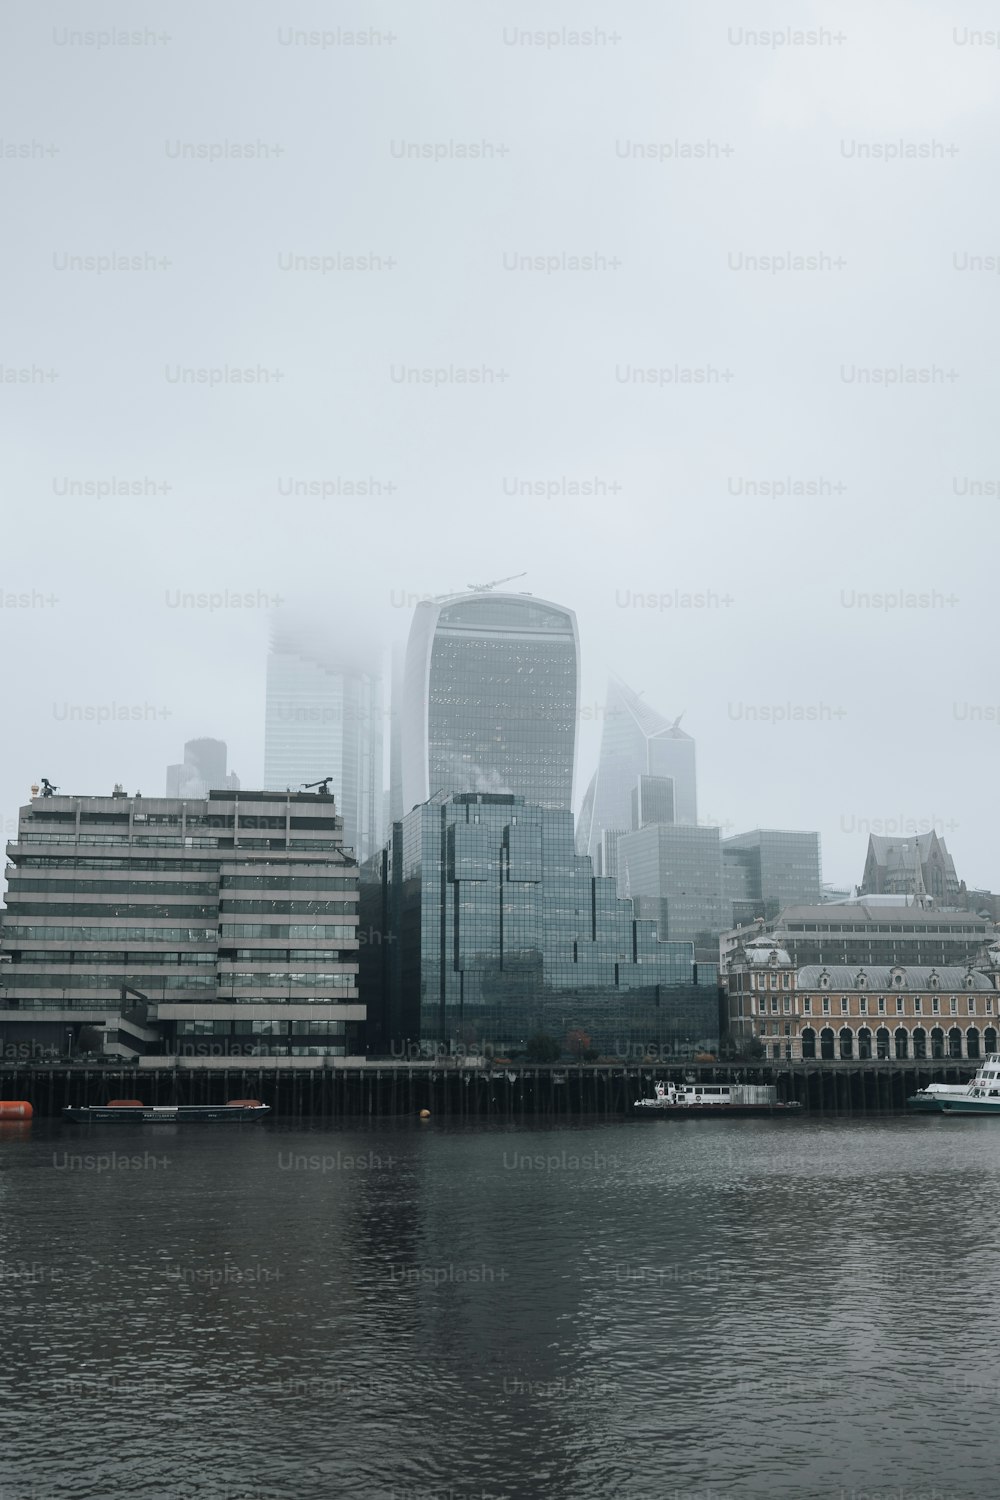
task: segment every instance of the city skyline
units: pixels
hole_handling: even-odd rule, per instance
[[[882,811],[874,810],[874,793],[858,798],[864,812],[839,812],[826,823],[796,788],[794,797],[745,800],[746,813],[716,794],[719,778],[733,773],[725,762],[724,745],[699,731],[700,765],[715,766],[713,782],[705,792],[706,772],[699,772],[704,794],[698,822],[702,826],[719,826],[724,837],[756,827],[816,829],[822,838],[825,883],[852,890],[861,883],[870,833],[898,842],[934,832],[955,842],[969,887],[991,889],[1000,884],[1000,872],[992,872],[990,859],[978,873],[963,846],[963,824],[943,799],[920,798],[908,809],[898,793],[886,798]],[[131,775],[118,753],[106,762],[87,755],[94,736],[80,736],[80,767],[78,784],[90,789],[117,780],[136,787],[162,785],[162,771],[154,768],[160,753],[168,763],[176,754],[175,712],[162,716],[156,704],[111,701],[94,705],[50,704],[50,716],[59,724],[110,725],[119,729],[122,741],[155,738],[155,745],[140,746]],[[600,757],[600,739],[607,717],[607,698],[581,696],[577,745],[577,797],[581,799],[580,818],[585,813],[587,793],[596,778]],[[183,708],[183,720],[197,740],[199,726],[209,720],[224,732],[219,737],[236,744],[239,763],[250,770],[239,779],[248,787],[264,786],[264,736],[252,728],[238,735],[220,717],[220,703],[215,699],[204,713]],[[241,634],[241,652],[249,645],[256,648],[244,666],[241,702],[266,699],[266,669],[276,607],[271,603],[270,610],[244,616],[241,623],[253,625]],[[41,755],[41,769],[32,764],[23,787],[7,788],[11,810],[2,813],[6,835],[17,830],[17,809],[40,774],[65,783],[65,772],[52,776],[53,755]],[[389,740],[394,720],[389,693],[384,694],[380,715],[384,741],[383,793],[388,794]],[[373,645],[368,658],[383,659],[382,645],[389,637],[388,626],[370,614],[364,623]],[[594,660],[600,661],[601,652],[588,652],[584,627],[580,655],[581,680],[594,679]],[[699,727],[706,704],[696,695],[682,717],[688,726]],[[195,703],[203,690],[196,676],[185,685]],[[647,712],[654,692],[631,693]],[[796,797],[804,809],[797,822],[789,807]],[[298,612],[298,619],[316,610],[315,599],[307,598],[307,608]],[[387,803],[386,795],[376,817],[381,827]],[[768,805],[776,810],[774,817],[765,817],[763,809]],[[877,759],[872,762],[873,782],[880,767]],[[780,733],[782,721],[775,718],[771,726]],[[610,677],[629,689],[615,671]],[[319,775],[331,774],[325,764]],[[594,768],[588,784],[587,767]],[[818,788],[814,803],[822,802]]]

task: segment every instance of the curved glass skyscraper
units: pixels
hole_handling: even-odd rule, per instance
[[[509,793],[545,808],[572,807],[579,681],[579,652],[576,616],[570,609],[523,594],[482,592],[418,603],[409,637],[404,668],[402,715],[402,803],[404,814],[436,793],[481,792]]]

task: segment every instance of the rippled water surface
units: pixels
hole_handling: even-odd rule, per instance
[[[826,1497],[830,1500],[991,1500],[1000,1493],[1000,1356],[989,1332],[1000,1240],[1000,1121],[898,1119],[649,1121],[528,1127],[421,1124],[77,1127],[49,1121],[0,1129],[0,1499],[319,1500],[340,1496],[424,1500],[531,1496],[677,1500]]]

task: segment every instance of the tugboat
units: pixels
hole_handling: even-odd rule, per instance
[[[973,1080],[968,1085],[949,1085],[931,1084],[907,1099],[907,1106],[914,1110],[925,1112],[938,1112],[957,1115],[1000,1115],[1000,1054],[989,1054],[983,1060]]]
[[[787,1114],[800,1112],[801,1106],[797,1101],[784,1103],[778,1101],[775,1085],[693,1085],[656,1082],[654,1097],[635,1100],[632,1113],[637,1117],[654,1118],[665,1116],[699,1117],[707,1115]]]
[[[185,1105],[149,1106],[136,1099],[115,1099],[103,1105],[65,1107],[62,1111],[64,1118],[82,1123],[94,1121],[120,1121],[181,1123],[199,1121],[209,1122],[262,1119],[271,1113],[271,1107],[253,1099],[238,1099],[229,1101],[224,1105]]]

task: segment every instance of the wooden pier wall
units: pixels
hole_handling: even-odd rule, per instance
[[[414,1116],[425,1108],[435,1117],[462,1119],[580,1116],[622,1117],[637,1097],[652,1096],[654,1081],[775,1083],[780,1100],[801,1102],[804,1112],[849,1115],[881,1114],[904,1109],[907,1096],[931,1082],[963,1083],[975,1074],[976,1062],[947,1059],[922,1062],[830,1062],[727,1064],[515,1066],[489,1069],[409,1062],[369,1062],[362,1066],[281,1067],[271,1060],[258,1064],[206,1068],[63,1065],[38,1067],[0,1066],[0,1100],[29,1100],[39,1118],[58,1116],[64,1106],[103,1103],[118,1097],[140,1098],[145,1104],[207,1104],[251,1096],[271,1105],[278,1119]]]

